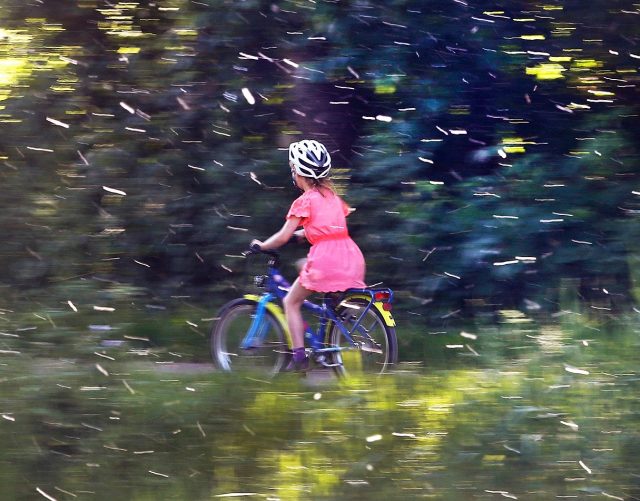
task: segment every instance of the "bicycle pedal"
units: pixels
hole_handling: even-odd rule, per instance
[[[338,367],[343,365],[339,363],[337,363],[333,364],[325,362],[324,362],[320,364],[323,368],[333,368]]]
[[[323,355],[319,355],[313,358],[313,359],[316,365],[320,366],[322,368],[332,368],[340,366],[342,364],[332,364],[328,362],[327,363],[327,358]]]

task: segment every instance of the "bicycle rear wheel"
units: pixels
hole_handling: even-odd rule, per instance
[[[332,347],[337,347],[341,350],[332,353],[332,363],[337,374],[343,376],[361,374],[378,374],[389,371],[397,362],[398,353],[396,332],[393,327],[387,326],[380,312],[372,305],[364,314],[358,326],[351,336],[355,344],[351,343],[344,335],[339,327],[334,324],[329,328],[327,343]],[[361,316],[369,303],[367,299],[346,297],[335,310],[336,314],[345,327],[350,331]]]
[[[251,346],[243,349],[242,344],[254,321],[257,309],[257,302],[247,299],[238,299],[229,303],[223,308],[217,321],[213,326],[210,337],[210,350],[213,361],[218,368],[225,371],[251,371],[272,374],[279,372],[287,361],[290,354],[284,328],[275,316],[270,311],[266,310],[258,328],[258,333],[251,341]]]

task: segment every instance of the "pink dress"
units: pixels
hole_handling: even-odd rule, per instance
[[[349,213],[349,208],[341,198],[328,189],[309,189],[293,202],[286,218],[299,217],[305,230],[305,237],[312,245],[308,254],[307,261],[299,276],[301,285],[307,289],[318,292],[335,292],[353,288],[364,288],[365,263],[363,256],[358,246],[350,237],[347,230],[346,217]]]

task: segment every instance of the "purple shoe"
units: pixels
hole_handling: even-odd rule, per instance
[[[305,373],[310,370],[310,358],[305,356],[303,360],[297,362],[293,356],[289,359],[289,363],[281,370],[284,372],[292,372]]]

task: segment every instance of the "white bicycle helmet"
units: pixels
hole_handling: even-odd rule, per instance
[[[298,175],[315,179],[320,179],[327,176],[331,168],[331,158],[329,153],[324,145],[314,140],[302,140],[302,141],[291,143],[289,147],[289,160]]]

